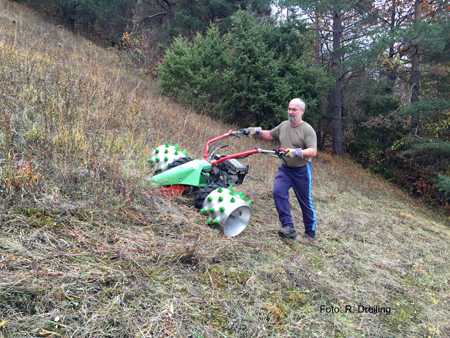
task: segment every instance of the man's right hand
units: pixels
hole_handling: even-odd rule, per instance
[[[254,137],[258,135],[261,131],[261,127],[250,127],[246,129],[250,131],[249,132],[248,136],[250,137]]]

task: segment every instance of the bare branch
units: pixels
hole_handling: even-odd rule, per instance
[[[151,20],[156,17],[163,15],[165,16],[165,15],[169,13],[167,12],[162,12],[155,14],[144,18],[140,20],[140,23],[143,23],[145,21]]]

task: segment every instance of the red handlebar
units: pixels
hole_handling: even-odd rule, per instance
[[[212,166],[214,166],[220,163],[229,159],[236,158],[243,156],[246,156],[260,152],[258,149],[248,151],[244,152],[227,156],[211,162]],[[229,132],[206,142],[204,154],[204,158],[207,162],[208,160],[208,148],[210,144],[219,140],[230,136],[233,132],[234,131],[229,131]],[[287,153],[286,149],[280,148],[278,150],[284,153]]]
[[[258,150],[256,149],[254,150],[253,150],[241,153],[231,155],[218,159],[220,160],[213,161],[211,162],[212,166],[214,166],[224,161],[229,159],[236,158],[243,156],[247,156],[253,154],[258,153]]]
[[[233,131],[229,131],[228,133],[215,138],[208,141],[207,142],[205,146],[204,157],[204,158],[207,162],[208,156],[208,148],[209,144],[213,143],[214,142],[223,138],[228,137],[233,133]]]

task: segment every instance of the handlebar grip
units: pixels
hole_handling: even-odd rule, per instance
[[[238,131],[246,135],[249,135],[250,131],[247,129],[241,129]]]

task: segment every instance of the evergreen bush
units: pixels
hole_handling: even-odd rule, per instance
[[[180,37],[176,39],[171,49],[166,55],[164,62],[159,68],[159,85],[163,94],[174,97],[182,103],[193,106],[197,110],[243,126],[252,125],[260,125],[266,128],[272,128],[286,118],[286,109],[289,100],[295,97],[302,97],[308,106],[304,119],[314,124],[319,114],[317,103],[323,95],[324,91],[332,86],[331,77],[323,70],[307,65],[304,54],[308,51],[311,41],[303,25],[286,23],[279,26],[264,24],[256,24],[252,16],[244,11],[238,11],[232,17],[232,27],[225,35],[221,35],[217,27],[213,25],[207,32],[206,36],[197,35],[193,43]]]

